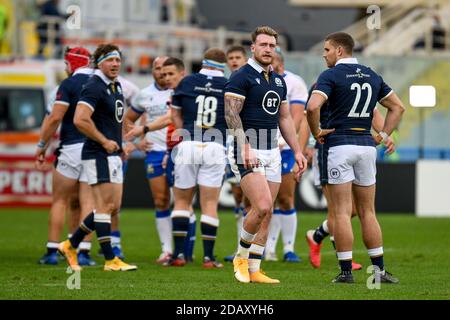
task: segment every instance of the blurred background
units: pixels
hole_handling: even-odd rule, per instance
[[[286,61],[286,69],[300,75],[310,87],[326,67],[322,57],[322,40],[329,33],[339,31],[349,32],[357,42],[356,55],[361,63],[371,66],[400,96],[406,108],[403,121],[393,135],[398,149],[392,156],[385,156],[383,148],[379,149],[377,207],[379,211],[413,213],[420,215],[450,215],[450,200],[446,183],[450,178],[450,0],[444,0],[239,0],[94,0],[0,0],[0,206],[48,206],[51,200],[51,172],[38,172],[33,169],[33,156],[49,94],[65,76],[62,54],[66,46],[85,46],[93,52],[98,44],[112,42],[119,45],[124,55],[122,75],[142,88],[151,82],[151,67],[153,59],[159,55],[174,56],[183,59],[189,72],[198,71],[204,50],[213,46],[225,49],[236,44],[245,46],[250,54],[250,34],[257,25],[270,25],[281,34],[280,43]],[[137,153],[130,163],[125,189],[124,207],[147,207],[150,203],[141,156]],[[320,192],[312,186],[311,177],[307,173],[299,186],[297,203],[300,208],[310,210],[324,210],[326,203]],[[410,100],[410,86],[432,86],[435,90],[435,102],[425,108],[412,106]],[[234,206],[228,186],[224,186],[220,202],[223,207]]]

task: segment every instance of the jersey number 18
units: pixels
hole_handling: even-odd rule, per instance
[[[218,102],[216,97],[210,96],[207,97],[203,95],[199,95],[196,99],[198,106],[196,125],[199,127],[212,127],[215,125],[217,116],[216,113]]]

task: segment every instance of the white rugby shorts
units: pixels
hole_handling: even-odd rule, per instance
[[[328,184],[342,184],[350,182],[360,186],[370,186],[376,183],[376,164],[377,152],[375,147],[369,146],[347,145],[341,145],[328,148],[328,152],[324,151],[327,163],[328,180]]]
[[[75,143],[77,144],[63,145],[59,151],[55,167],[56,171],[62,175],[70,179],[77,180],[84,183],[88,182],[86,174],[83,168],[81,157],[82,148],[84,143]]]
[[[226,163],[225,147],[221,144],[214,142],[183,141],[176,146],[172,152],[172,158],[174,165],[175,187],[182,189],[186,189],[191,188],[197,185],[216,188],[220,188],[222,184]]]

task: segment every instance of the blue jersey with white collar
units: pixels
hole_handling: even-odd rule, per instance
[[[182,111],[183,123],[183,129],[187,130],[190,134],[192,141],[215,142],[225,145],[226,141],[226,132],[227,126],[224,113],[224,91],[227,80],[220,71],[208,70],[202,69],[200,72],[186,77],[182,80],[175,90],[172,100],[172,108],[179,109]]]
[[[287,88],[283,77],[270,70],[267,81],[263,73],[262,67],[257,64],[255,60],[249,58],[248,63],[232,74],[232,75],[226,86],[225,93],[246,99],[245,100],[240,115],[244,129],[252,148],[264,150],[278,148],[278,142],[277,132],[279,123],[279,110],[282,102],[287,102]]]
[[[55,103],[67,106],[67,110],[62,120],[60,134],[60,146],[85,142],[85,136],[79,132],[73,122],[76,106],[79,100],[80,94],[84,85],[86,84],[93,72],[93,70],[88,68],[82,68],[84,69],[79,69],[71,76],[62,81],[56,93]]]
[[[97,129],[109,140],[114,140],[121,148],[122,142],[122,123],[125,111],[123,94],[121,86],[118,81],[113,82],[107,79],[98,69],[86,84],[81,93],[80,99],[79,103],[87,106],[93,110],[92,119]],[[98,156],[119,155],[121,150],[108,154],[104,148],[97,142],[91,139],[87,138],[83,147],[82,156],[82,160],[98,158]]]
[[[382,77],[369,68],[358,63],[356,59],[352,58],[340,59],[334,67],[325,71],[320,75],[313,93],[318,93],[327,98],[328,104],[328,118],[326,128],[333,128],[337,130],[326,137],[325,142],[328,146],[332,146],[350,144],[359,145],[376,146],[370,132],[372,123],[373,111],[377,103],[387,97],[394,91],[383,81]]]

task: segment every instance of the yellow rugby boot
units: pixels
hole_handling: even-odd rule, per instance
[[[124,262],[120,259],[120,258],[116,257],[114,259],[105,261],[104,270],[105,271],[132,271],[137,270],[137,266],[128,264]]]
[[[276,279],[273,279],[265,275],[265,271],[264,273],[261,269],[259,271],[252,273],[250,273],[250,281],[253,283],[259,283],[276,284],[280,283],[280,281]]]
[[[239,282],[245,283],[249,283],[250,281],[250,276],[248,268],[248,259],[244,258],[240,258],[236,256],[235,256],[233,260],[234,271],[235,277]]]
[[[78,249],[73,248],[69,240],[66,240],[58,244],[58,250],[61,255],[64,256],[68,264],[73,271],[81,271],[82,269],[78,263],[77,250]]]

